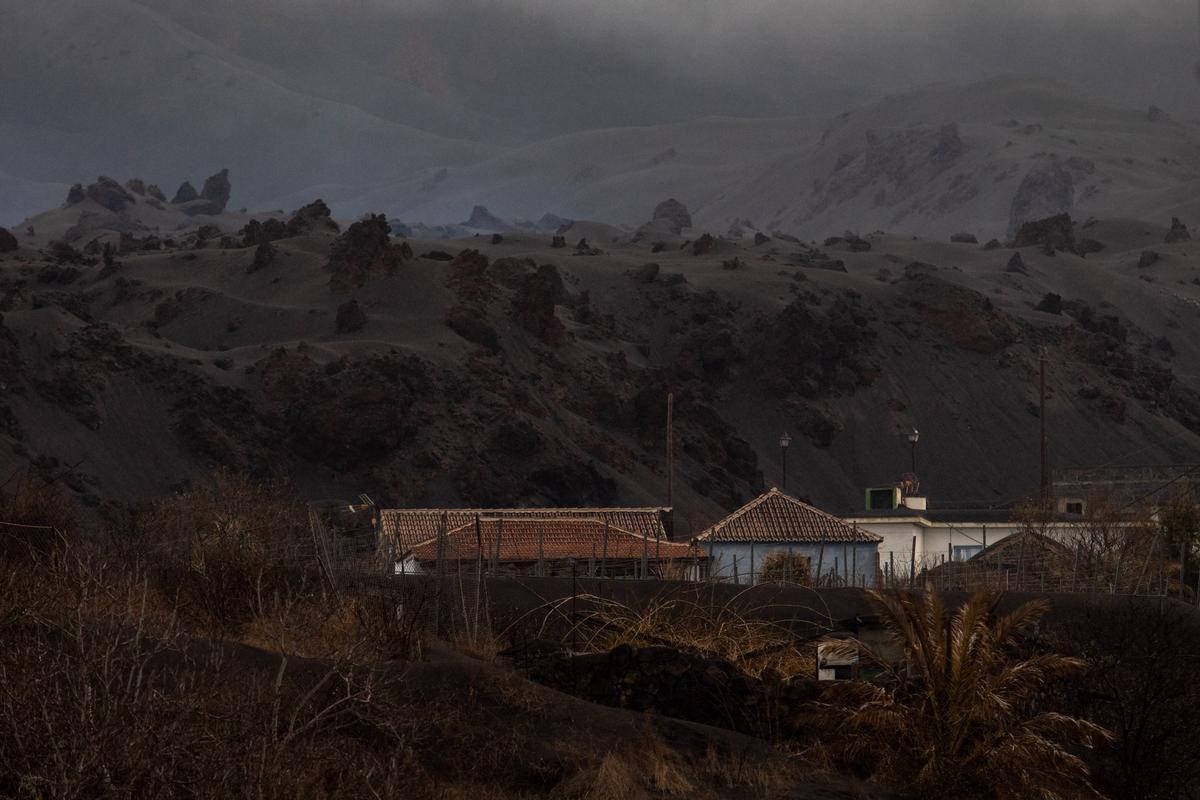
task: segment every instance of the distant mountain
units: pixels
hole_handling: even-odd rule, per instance
[[[654,203],[668,195],[685,199],[699,227],[722,233],[736,221],[748,219],[764,230],[781,229],[812,238],[841,232],[847,228],[944,236],[963,230],[1004,238],[1021,221],[1063,210],[1086,216],[1200,217],[1200,126],[1173,120],[1155,109],[1121,110],[1084,97],[1059,83],[1033,78],[1007,78],[966,86],[935,87],[886,99],[832,118],[706,119],[678,125],[582,132],[544,141],[475,164],[425,173],[396,184],[338,198],[349,212],[378,207],[406,219],[443,221],[462,215],[476,201],[501,214],[535,218],[543,211],[635,225],[647,221]]]

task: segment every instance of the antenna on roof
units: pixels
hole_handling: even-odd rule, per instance
[[[673,433],[673,392],[668,392],[667,401],[666,441],[667,451],[667,469],[666,504],[668,508],[673,508],[673,482],[674,460]]]

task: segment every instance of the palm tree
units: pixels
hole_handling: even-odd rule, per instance
[[[818,714],[834,733],[817,748],[843,766],[862,767],[877,779],[915,789],[936,790],[948,797],[1044,798],[1048,800],[1100,796],[1091,783],[1088,767],[1076,752],[1112,739],[1110,732],[1087,721],[1036,708],[1050,683],[1077,673],[1086,666],[1079,660],[1047,653],[1022,659],[1014,653],[1017,636],[1035,626],[1049,606],[1044,600],[1033,601],[1004,616],[995,617],[996,595],[978,592],[951,616],[935,592],[882,594],[870,592],[895,642],[906,656],[898,663],[858,641],[834,646],[855,649],[884,672],[878,682],[840,682],[829,689],[818,706]]]

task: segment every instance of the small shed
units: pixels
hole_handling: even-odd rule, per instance
[[[793,582],[807,585],[872,587],[876,585],[879,562],[878,549],[881,537],[846,523],[837,517],[773,488],[707,529],[697,537],[696,543],[707,552],[710,577],[734,583],[751,585],[766,582]]]
[[[395,571],[399,574],[435,574],[440,560],[448,573],[480,567],[496,575],[540,576],[655,577],[680,580],[696,580],[706,556],[702,549],[687,543],[671,542],[624,530],[600,519],[537,517],[481,517],[412,546],[397,560]]]

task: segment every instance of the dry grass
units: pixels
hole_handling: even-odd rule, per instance
[[[815,676],[815,655],[813,646],[798,639],[795,633],[784,625],[767,619],[739,606],[739,595],[723,603],[665,597],[653,598],[643,609],[593,595],[580,595],[576,601],[580,608],[574,628],[562,640],[574,640],[579,651],[604,651],[623,644],[635,646],[666,646],[727,660],[748,676],[761,677],[770,671],[785,679],[797,676],[810,677]],[[553,613],[558,614],[566,600],[559,603]]]

